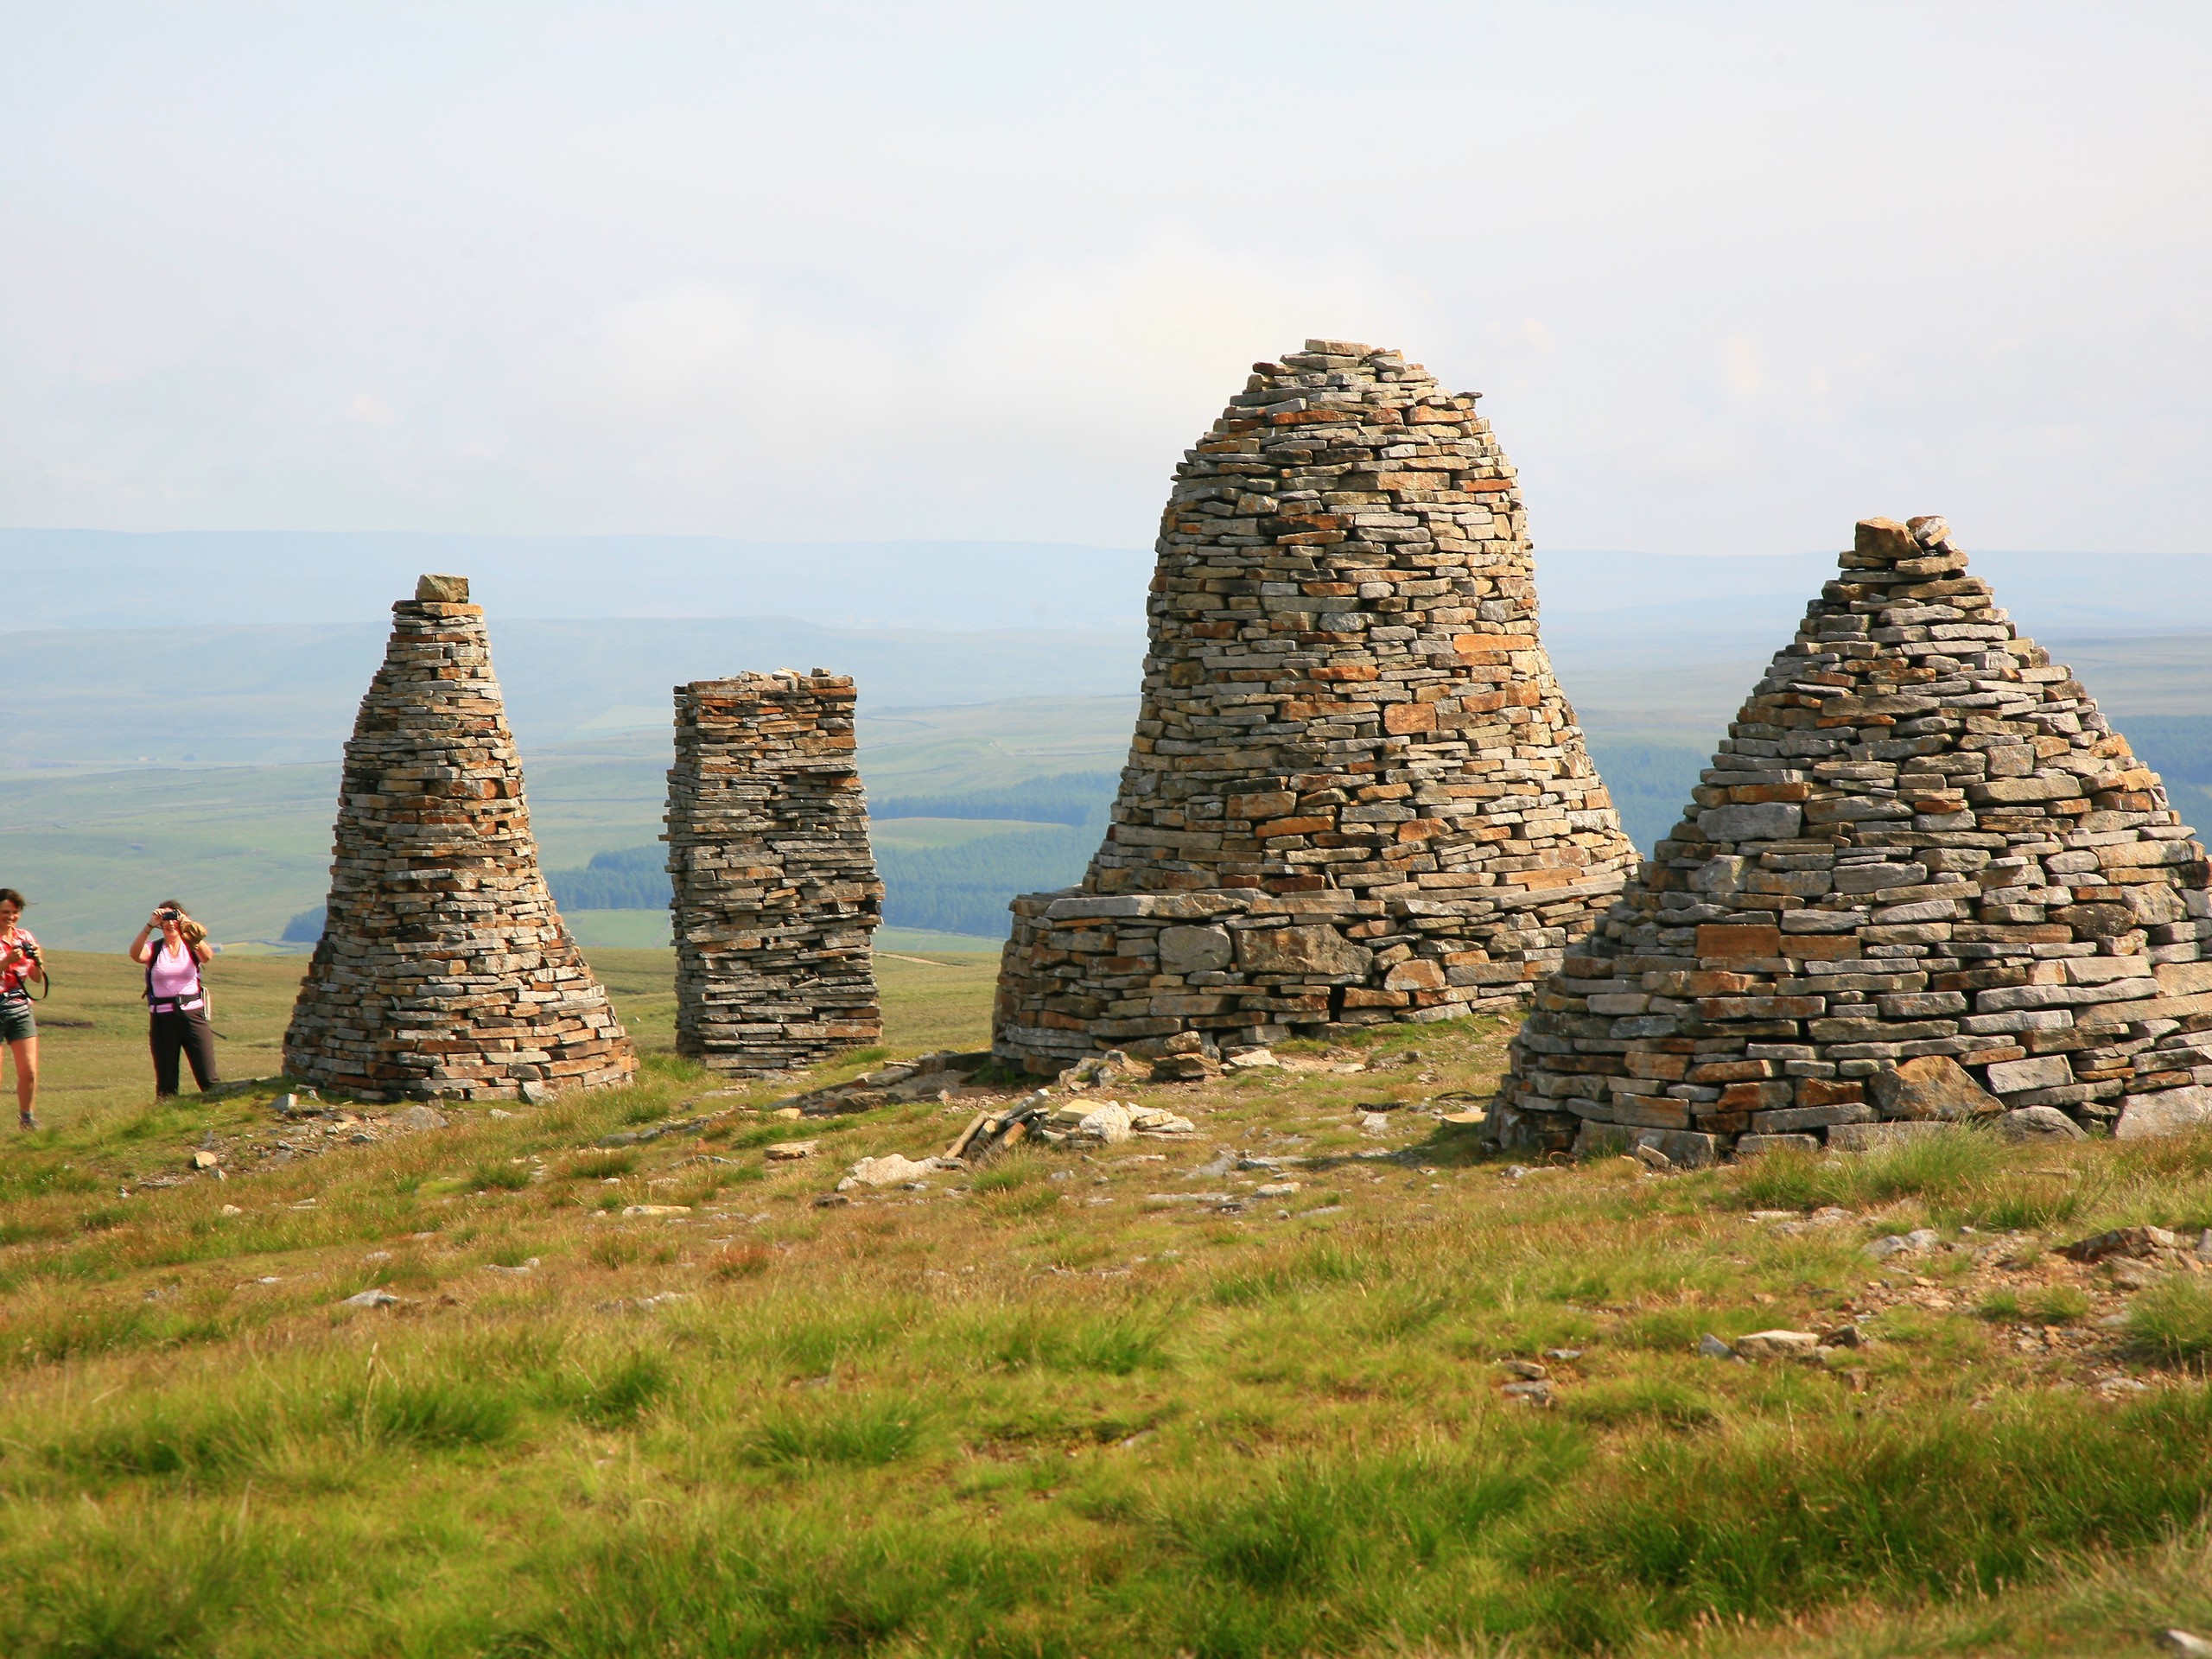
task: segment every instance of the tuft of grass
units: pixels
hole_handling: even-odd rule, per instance
[[[1547,1612],[1556,1638],[1576,1648],[1622,1644],[1644,1628],[1780,1618],[1825,1600],[1998,1593],[2001,1586],[2043,1574],[2056,1556],[2150,1544],[2196,1518],[2212,1495],[2212,1390],[2169,1391],[2120,1411],[2085,1411],[2074,1401],[2029,1395],[1999,1414],[1951,1409],[1911,1417],[1765,1425],[1717,1442],[1645,1443],[1637,1459],[1610,1466],[1515,1544],[1527,1568],[1573,1588]]]
[[[1992,1189],[2005,1174],[2005,1147],[1993,1136],[1963,1127],[1914,1138],[1873,1152],[1844,1156],[1784,1150],[1767,1154],[1744,1166],[1732,1184],[1736,1200],[1746,1209],[1813,1209],[1831,1205],[1864,1211],[1915,1197],[1933,1202],[1957,1202]]]
[[[639,1165],[636,1152],[627,1148],[594,1148],[581,1151],[570,1157],[558,1172],[563,1179],[575,1180],[600,1180],[624,1177],[633,1173]]]
[[[1313,1288],[1361,1286],[1384,1276],[1378,1261],[1328,1241],[1289,1252],[1274,1260],[1224,1273],[1216,1280],[1209,1293],[1211,1300],[1223,1306],[1252,1306]]]
[[[480,1164],[474,1168],[468,1179],[476,1189],[519,1192],[527,1190],[532,1184],[531,1169],[528,1166],[505,1162]]]
[[[1234,1482],[1214,1480],[1179,1491],[1151,1506],[1150,1526],[1162,1546],[1180,1554],[1207,1580],[1224,1580],[1262,1594],[1321,1598],[1393,1568],[1427,1567],[1467,1549],[1560,1479],[1577,1458],[1570,1442],[1553,1435],[1518,1442],[1501,1435],[1484,1450],[1439,1443],[1382,1456],[1300,1455],[1274,1459]]]
[[[756,1244],[727,1247],[709,1261],[709,1270],[716,1278],[726,1281],[740,1280],[758,1277],[766,1273],[773,1264],[776,1252]]]
[[[394,1382],[378,1378],[362,1387],[359,1413],[361,1438],[366,1444],[439,1449],[500,1444],[512,1437],[521,1416],[518,1401],[500,1383],[485,1377],[452,1376]]]
[[[1996,1291],[1984,1300],[1976,1310],[1980,1316],[1993,1322],[2031,1323],[2042,1325],[2071,1325],[2087,1317],[2093,1306],[2088,1297],[2076,1287],[2067,1285],[2041,1287],[2024,1294],[2008,1289]]]
[[[987,1196],[977,1208],[977,1214],[1001,1223],[1018,1223],[1034,1220],[1058,1211],[1062,1195],[1051,1185],[1037,1185]]]
[[[742,1453],[747,1461],[769,1467],[791,1467],[817,1464],[877,1468],[908,1457],[920,1445],[925,1428],[925,1414],[911,1402],[893,1398],[868,1400],[849,1404],[825,1402],[822,1408],[805,1410],[785,1408],[761,1417],[744,1440]]]
[[[1038,1182],[1043,1173],[1034,1159],[1009,1154],[995,1160],[974,1178],[970,1185],[973,1192],[980,1196],[1012,1192]]]
[[[2136,1348],[2164,1363],[2196,1366],[2212,1360],[2212,1288],[2202,1277],[2185,1277],[2177,1273],[2139,1294],[2129,1310],[2127,1332]]]
[[[584,1423],[604,1428],[632,1425],[671,1389],[672,1378],[667,1360],[659,1354],[638,1349],[594,1366],[577,1363],[554,1371],[544,1389],[544,1398]]]
[[[1569,1421],[1606,1427],[1647,1421],[1675,1430],[1700,1428],[1719,1421],[1719,1408],[1709,1395],[1674,1377],[1649,1376],[1597,1382],[1569,1389],[1562,1403],[1563,1414]]]
[[[995,1363],[1014,1370],[1033,1367],[1066,1372],[1088,1371],[1123,1377],[1141,1370],[1165,1370],[1173,1363],[1166,1339],[1173,1316],[1163,1314],[1141,1319],[1124,1314],[1053,1317],[1031,1312],[1016,1319],[991,1343],[989,1351]]]
[[[603,1228],[594,1233],[586,1247],[585,1255],[593,1262],[609,1270],[619,1270],[639,1260],[644,1252],[644,1244],[633,1233],[617,1228]]]

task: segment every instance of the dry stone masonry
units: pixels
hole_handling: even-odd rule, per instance
[[[1937,518],[1859,523],[1852,550],[1738,715],[1684,817],[1604,922],[1539,991],[1492,1116],[1506,1145],[1535,1149],[1654,1147],[1679,1164],[1783,1144],[1865,1147],[1936,1122],[1993,1118],[2010,1136],[2145,1135],[2212,1119],[2212,877],[2202,849],[2082,685],[2013,628]]]
[[[563,925],[540,872],[524,799],[523,773],[492,666],[482,609],[470,603],[464,577],[423,576],[414,601],[397,603],[385,658],[363,701],[345,753],[326,924],[296,1002],[284,1046],[286,1072],[329,1092],[364,1098],[542,1098],[563,1089],[623,1084],[637,1068],[633,1047]]]
[[[1312,340],[1302,351],[1262,365],[1177,470],[1158,544],[1141,707],[1110,826],[1079,887],[1017,899],[995,1010],[995,1052],[1035,1071],[1056,1071],[1092,1050],[1143,1053],[1193,1035],[1211,1049],[1377,1020],[1438,1020],[1522,999],[1614,897],[1635,859],[1537,638],[1532,559],[1516,475],[1467,394],[1451,394],[1394,350]]]
[[[786,670],[676,687],[676,764],[670,772],[666,823],[677,959],[677,1050],[732,1075],[753,1075],[813,1064],[847,1045],[880,1040],[882,1028],[871,947],[884,896],[869,845],[865,799],[856,766],[854,681],[818,669],[805,677]]]

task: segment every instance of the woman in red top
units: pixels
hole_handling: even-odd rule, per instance
[[[38,1128],[35,1109],[38,1073],[38,1039],[28,984],[43,980],[44,971],[35,937],[17,925],[27,900],[14,888],[0,887],[0,1037],[13,1057],[22,1129],[29,1130]]]

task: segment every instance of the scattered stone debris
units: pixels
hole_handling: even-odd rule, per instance
[[[391,1116],[387,1121],[395,1128],[408,1131],[418,1131],[441,1129],[449,1126],[449,1121],[445,1115],[428,1104],[417,1104]]]
[[[692,1206],[654,1204],[638,1204],[625,1206],[620,1212],[624,1217],[687,1217],[692,1213]]]
[[[670,1291],[636,1299],[617,1299],[595,1304],[594,1311],[601,1313],[649,1313],[673,1303],[693,1299],[690,1293]]]
[[[1678,826],[1543,988],[1514,1043],[1495,1118],[1508,1149],[1561,1150],[1618,1127],[1696,1133],[1723,1152],[1745,1136],[1815,1136],[1834,1149],[1863,1149],[1955,1122],[2041,1107],[2126,1139],[2212,1121],[2212,866],[2165,792],[2075,679],[2015,629],[1938,518],[1861,520],[1840,568],[1738,715]],[[2012,1134],[2059,1134],[2040,1117],[2011,1120]]]
[[[2212,1659],[2212,1641],[2181,1628],[2168,1628],[2159,1632],[2158,1638],[2158,1645],[2165,1651],[2185,1659]]]
[[[2158,1226],[2137,1225],[2110,1230],[2062,1248],[2058,1254],[2083,1264],[2103,1264],[2120,1287],[2131,1290],[2145,1289],[2172,1272],[2199,1273],[2212,1266],[2212,1229],[2194,1241],[2178,1233]]]
[[[1923,1228],[1901,1235],[1891,1235],[1873,1241],[1863,1247],[1863,1254],[1875,1260],[1885,1260],[1899,1255],[1924,1252],[1935,1249],[1941,1242],[1941,1235],[1934,1230]]]
[[[1697,1351],[1703,1357],[1735,1360],[1738,1357],[1732,1345],[1708,1332],[1700,1338]]]
[[[814,1155],[820,1145],[817,1140],[809,1139],[769,1144],[764,1149],[764,1157],[770,1161],[791,1161],[806,1159]]]
[[[1192,1120],[1160,1108],[1144,1106],[1134,1102],[1107,1101],[1103,1103],[1072,1102],[1045,1115],[1040,1138],[1053,1145],[1065,1141],[1102,1144],[1122,1143],[1137,1135],[1158,1136],[1187,1135],[1196,1131]]]
[[[633,1046],[561,920],[542,875],[525,808],[522,768],[493,674],[481,608],[469,603],[464,577],[424,576],[413,600],[397,603],[385,658],[363,701],[345,753],[326,924],[299,994],[283,1045],[285,1074],[363,1099],[513,1097],[530,1081],[591,1088],[629,1082],[638,1065]]]
[[[815,1064],[852,1045],[880,1041],[883,1029],[871,946],[884,895],[869,843],[865,798],[855,762],[854,680],[818,668],[804,676],[789,669],[694,683],[675,688],[675,763],[668,775],[667,834],[677,955],[677,1050],[727,1074],[754,1077]]]
[[[877,1187],[898,1185],[918,1179],[948,1166],[950,1161],[935,1159],[916,1161],[894,1154],[878,1157],[863,1158],[851,1166],[845,1177],[837,1183],[838,1192],[846,1192],[856,1187]]]
[[[729,1120],[737,1115],[740,1109],[729,1108],[715,1112],[681,1119],[671,1120],[641,1129],[618,1131],[601,1137],[592,1144],[597,1148],[612,1149],[650,1143],[662,1139],[697,1133]]]
[[[1821,1344],[1817,1333],[1776,1328],[1740,1337],[1732,1344],[1733,1354],[1745,1359],[1789,1359],[1811,1357]]]
[[[520,1265],[510,1265],[496,1263],[484,1263],[486,1271],[509,1276],[527,1275],[540,1265],[540,1257],[531,1256]]]
[[[340,1306],[372,1309],[399,1305],[404,1300],[379,1287],[371,1287],[343,1299]],[[276,1281],[265,1280],[260,1282],[274,1282]]]
[[[1302,351],[1262,365],[1178,470],[1159,542],[1143,704],[1112,823],[1079,887],[1015,899],[993,1044],[1007,1062],[1048,1076],[1093,1047],[1162,1058],[1162,1039],[1202,1036],[1165,1075],[1192,1076],[1222,1047],[1270,1046],[1294,1034],[1397,1020],[1428,1020],[1516,1003],[1611,899],[1636,860],[1538,639],[1533,562],[1516,476],[1469,394],[1451,394],[1395,350],[1312,340]]]
[[[825,1116],[862,1113],[888,1104],[946,1097],[969,1084],[971,1074],[990,1063],[988,1052],[962,1052],[943,1050],[906,1061],[885,1065],[846,1083],[826,1087],[774,1103],[769,1109],[772,1115],[794,1116]]]

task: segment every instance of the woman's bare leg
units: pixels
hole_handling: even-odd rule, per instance
[[[38,1039],[35,1036],[14,1041],[8,1045],[13,1057],[20,1116],[29,1117],[34,1114],[38,1077]]]

